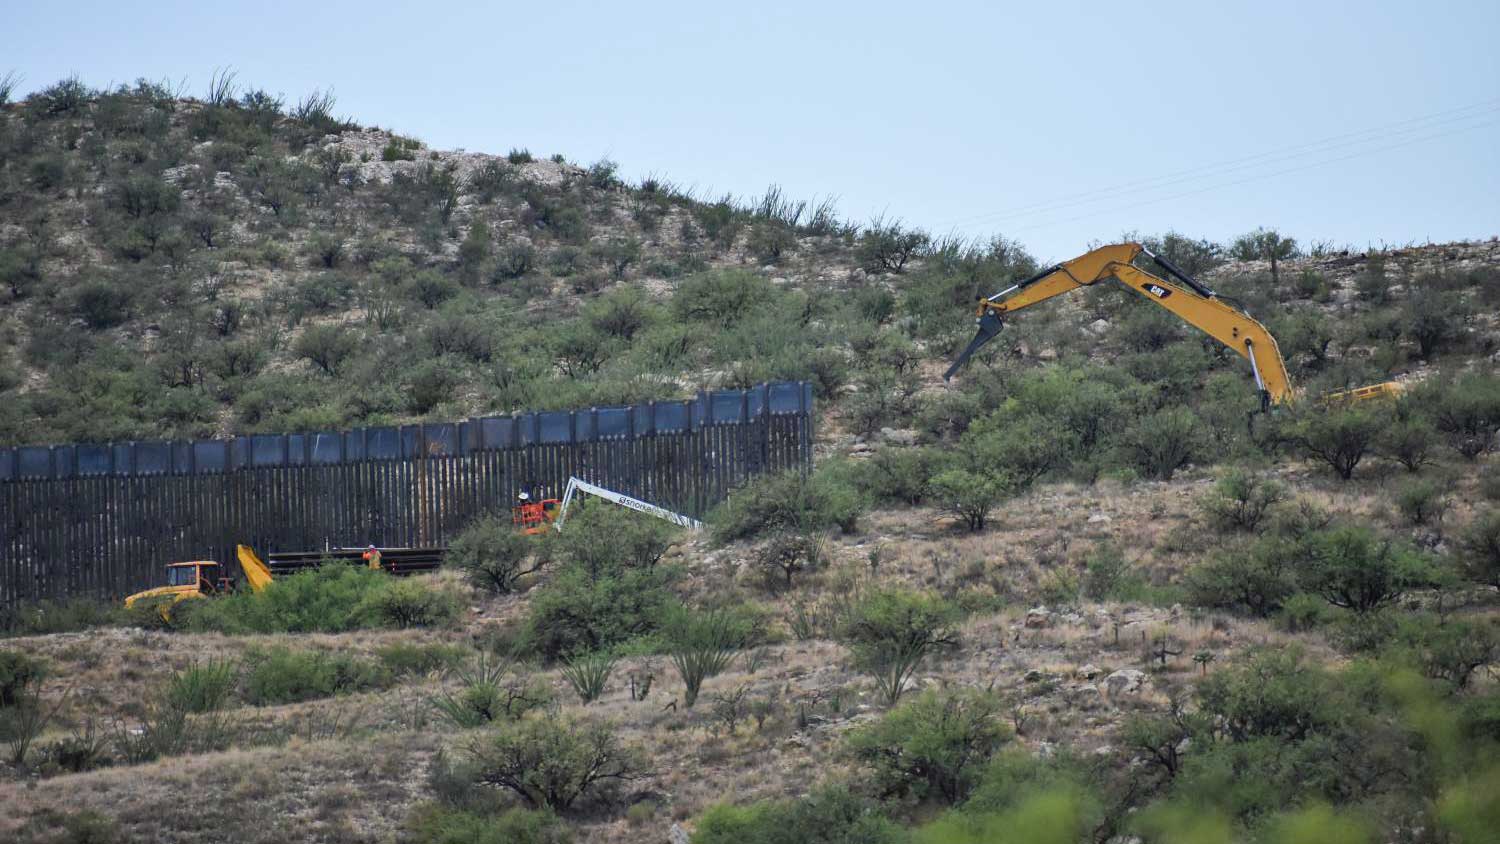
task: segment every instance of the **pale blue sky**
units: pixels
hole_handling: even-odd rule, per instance
[[[201,94],[215,66],[233,66],[240,80],[296,99],[314,88],[332,88],[344,115],[416,136],[436,147],[503,152],[516,145],[586,163],[608,155],[628,178],[655,173],[703,191],[755,194],[774,182],[796,197],[835,196],[844,215],[863,221],[880,212],[941,233],[1011,235],[1045,258],[1065,258],[1128,230],[1167,230],[1221,239],[1267,224],[1300,238],[1363,245],[1500,236],[1500,2],[1082,3],[757,3],[722,11],[709,3],[317,3],[23,2],[3,13],[0,70],[16,69],[32,88],[75,72],[94,86],[146,77],[186,80],[190,93]],[[1126,191],[1110,188],[1179,173]]]

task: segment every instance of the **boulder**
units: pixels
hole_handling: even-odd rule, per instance
[[[1075,672],[1075,676],[1082,679],[1093,680],[1102,675],[1102,669],[1092,663],[1088,663],[1078,668]]]
[[[1028,611],[1024,620],[1024,627],[1031,629],[1037,629],[1046,628],[1052,625],[1053,614],[1044,607],[1037,607]]]
[[[1101,318],[1094,321],[1088,325],[1085,329],[1089,334],[1095,337],[1100,337],[1107,333],[1110,329],[1111,325],[1107,320]]]
[[[1108,523],[1112,522],[1112,517],[1103,513],[1094,513],[1087,519],[1087,523],[1092,524]]]
[[[690,844],[691,840],[691,834],[683,827],[679,824],[675,823],[670,827],[668,834],[668,844]]]
[[[1132,694],[1140,691],[1147,679],[1145,672],[1135,669],[1121,669],[1109,675],[1104,681],[1104,688],[1111,697],[1122,694]]]

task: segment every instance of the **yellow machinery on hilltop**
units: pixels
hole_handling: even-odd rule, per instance
[[[1264,407],[1289,402],[1295,395],[1279,347],[1265,326],[1165,259],[1134,242],[1100,247],[1069,261],[1048,268],[992,296],[978,300],[978,332],[944,375],[950,378],[978,349],[998,335],[1003,325],[1003,316],[1075,289],[1108,280],[1115,281],[1208,334],[1249,361]],[[1397,395],[1401,387],[1394,381],[1323,395],[1324,402],[1354,402]],[[1171,278],[1160,277],[1135,266],[1132,261],[1144,254]]]
[[[171,607],[184,600],[227,594],[237,589],[236,580],[224,573],[222,565],[215,561],[191,561],[167,564],[167,584],[136,593],[124,598],[124,607],[131,608],[139,602],[158,603],[160,613],[164,619],[169,617]],[[236,553],[247,584],[253,592],[261,592],[272,580],[271,569],[247,546],[238,544]]]

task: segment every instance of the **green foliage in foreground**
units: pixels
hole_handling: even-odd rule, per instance
[[[335,632],[374,627],[420,627],[448,625],[458,618],[459,596],[425,577],[397,578],[361,567],[333,564],[274,580],[260,594],[245,590],[227,597],[181,604],[187,628],[197,631],[215,631],[229,634]]]
[[[270,705],[295,702],[386,687],[393,681],[392,673],[382,665],[347,654],[276,647],[247,653],[241,692],[246,703],[254,705]]]
[[[898,844],[908,839],[905,831],[886,817],[878,805],[842,787],[825,787],[802,799],[777,803],[760,803],[742,807],[720,805],[710,809],[699,820],[692,840],[693,844]]]
[[[574,840],[571,831],[551,812],[516,808],[496,813],[483,813],[445,807],[439,804],[427,804],[418,808],[407,821],[406,827],[414,844],[569,844]]]
[[[122,626],[128,623],[129,615],[118,602],[79,597],[56,601],[20,602],[0,609],[0,636],[22,636],[81,631],[97,627]]]

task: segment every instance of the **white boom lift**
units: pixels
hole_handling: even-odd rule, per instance
[[[567,515],[568,507],[576,492],[586,493],[603,499],[620,506],[657,517],[682,527],[697,531],[702,529],[703,525],[699,521],[639,499],[634,498],[582,480],[576,477],[570,477],[559,508],[559,513],[554,524],[556,530],[561,531]]]

